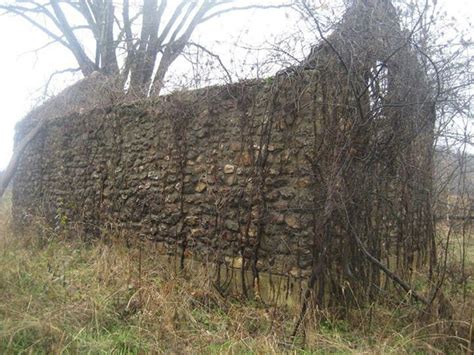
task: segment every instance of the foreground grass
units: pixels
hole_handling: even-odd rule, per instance
[[[463,335],[441,326],[441,322],[420,323],[417,308],[401,304],[395,307],[375,305],[366,310],[359,310],[352,316],[356,321],[342,321],[319,315],[319,322],[309,322],[304,343],[300,337],[292,340],[289,336],[295,321],[294,313],[284,307],[273,307],[254,302],[223,298],[215,291],[205,276],[189,272],[179,275],[173,265],[160,260],[151,243],[142,248],[130,248],[118,241],[99,241],[92,243],[62,239],[49,232],[40,237],[33,235],[19,238],[10,231],[7,218],[0,218],[0,353],[117,353],[121,354],[158,352],[191,353],[275,353],[279,352],[302,353],[440,353],[444,351],[459,352],[467,343],[461,339]]]

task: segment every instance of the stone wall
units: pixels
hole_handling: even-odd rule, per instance
[[[308,116],[295,117],[292,107],[287,107],[281,102],[289,92],[284,89],[274,103],[271,99],[272,82],[250,82],[227,87],[216,87],[189,93],[180,93],[154,101],[147,100],[128,105],[98,109],[83,114],[75,113],[55,120],[46,127],[29,148],[19,167],[15,182],[14,212],[18,220],[27,221],[30,216],[44,216],[51,225],[82,223],[86,231],[98,234],[109,229],[119,229],[131,238],[145,237],[164,243],[170,253],[197,254],[219,260],[233,260],[238,263],[242,255],[250,261],[258,247],[260,269],[267,269],[278,264],[278,271],[296,273],[309,267],[311,259],[308,235],[311,230],[309,219],[312,202],[310,168],[305,157],[313,135]],[[19,136],[30,127],[26,120],[18,129]]]
[[[406,107],[403,115],[384,116],[378,120],[367,119],[360,130],[353,128],[359,114],[345,87],[334,85],[318,70],[308,70],[296,75],[286,75],[263,81],[250,81],[222,87],[214,87],[126,104],[100,107],[81,113],[69,113],[50,121],[27,149],[19,165],[14,184],[13,213],[18,225],[29,225],[34,218],[41,217],[50,225],[58,229],[80,229],[88,236],[119,234],[129,239],[148,238],[161,244],[164,253],[177,256],[181,262],[190,257],[246,270],[255,276],[249,279],[249,289],[259,272],[306,278],[324,259],[332,285],[356,279],[355,273],[380,283],[374,272],[361,267],[366,264],[352,235],[360,236],[377,258],[388,258],[396,244],[397,256],[401,249],[406,254],[400,264],[412,265],[414,254],[425,251],[431,235],[426,226],[430,219],[429,193],[431,128],[428,115],[412,114]],[[17,137],[22,137],[31,127],[32,121],[27,118],[17,126]]]
[[[432,206],[432,158],[435,115],[434,96],[417,53],[411,48],[397,23],[396,13],[384,7],[370,8],[373,2],[354,2],[329,40],[313,48],[311,55],[297,67],[288,68],[272,78],[186,92],[125,104],[124,91],[104,90],[110,86],[104,78],[80,84],[29,115],[17,128],[17,142],[26,134],[40,117],[47,117],[47,125],[27,148],[19,164],[14,184],[13,213],[18,226],[27,226],[38,217],[58,230],[82,230],[86,236],[119,235],[131,241],[146,238],[158,242],[164,253],[176,256],[180,263],[196,259],[214,262],[219,286],[221,269],[239,269],[243,294],[258,284],[260,272],[266,272],[308,280],[318,305],[358,305],[391,286],[382,278],[381,263],[408,280],[416,263],[436,262]]]

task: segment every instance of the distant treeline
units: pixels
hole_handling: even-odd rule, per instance
[[[466,153],[462,153],[437,150],[434,157],[435,179],[435,185],[438,191],[442,190],[451,195],[456,195],[460,193],[468,194],[474,197],[474,155]]]

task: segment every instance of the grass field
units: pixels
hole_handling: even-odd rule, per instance
[[[392,354],[409,353],[466,353],[472,326],[472,304],[463,302],[459,291],[452,283],[448,295],[456,309],[453,323],[435,319],[424,320],[420,315],[420,307],[404,304],[376,304],[352,312],[346,320],[337,320],[326,314],[319,313],[316,320],[307,320],[305,339],[289,337],[296,318],[295,313],[283,306],[274,307],[253,301],[245,301],[237,297],[224,299],[214,290],[206,276],[189,272],[178,274],[173,266],[160,260],[152,251],[153,247],[128,247],[119,241],[98,241],[91,243],[61,238],[50,231],[40,238],[34,234],[20,237],[10,230],[8,205],[4,203],[0,209],[0,353],[87,353],[91,354],[112,353],[122,354],[149,353],[298,353],[305,354],[342,353]],[[467,297],[472,298],[473,291],[471,286]]]

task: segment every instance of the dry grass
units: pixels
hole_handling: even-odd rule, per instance
[[[307,330],[304,345],[301,337],[294,339],[289,338],[295,319],[295,314],[285,307],[273,307],[256,302],[244,301],[237,298],[222,298],[212,287],[206,276],[190,270],[177,274],[175,266],[155,253],[153,244],[130,248],[119,241],[98,241],[91,243],[60,238],[49,232],[42,238],[32,235],[19,237],[10,231],[7,205],[0,208],[3,215],[0,221],[0,352],[5,353],[155,353],[328,353],[422,353],[461,352],[460,335],[446,330],[439,322],[426,325],[419,320],[419,310],[412,306],[400,305],[392,308],[382,305],[356,310],[344,322],[319,313],[317,321],[307,321]]]

